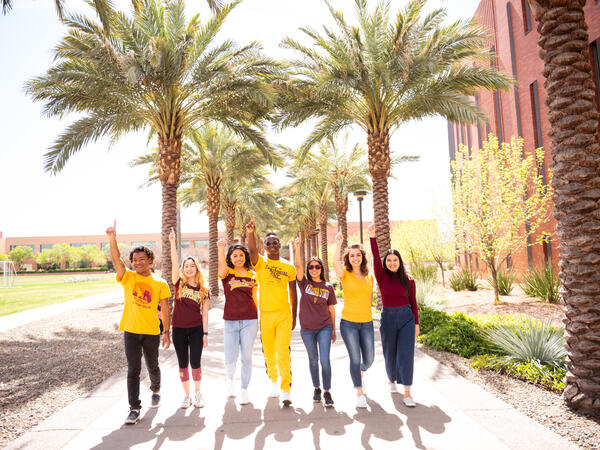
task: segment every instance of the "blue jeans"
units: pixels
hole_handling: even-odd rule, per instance
[[[406,305],[401,307],[383,308],[381,315],[380,329],[383,353],[387,375],[390,382],[395,383],[397,382],[405,386],[412,386],[413,378],[414,355],[415,343],[415,320],[410,306]]]
[[[340,324],[340,331],[349,355],[350,363],[350,373],[355,388],[361,388],[362,384],[361,371],[364,372],[372,365],[374,358],[374,330],[372,321],[363,323],[353,322],[341,319]]]
[[[252,355],[254,343],[258,329],[258,319],[252,319],[248,320],[224,320],[224,346],[226,374],[230,381],[234,379],[238,353],[241,353],[241,385],[242,389],[247,389],[250,381],[252,370]]]
[[[307,351],[309,360],[309,367],[314,388],[320,387],[319,372],[319,359],[321,364],[324,391],[331,389],[331,375],[330,352],[332,333],[332,326],[328,325],[318,330],[309,330],[301,329],[301,336]]]

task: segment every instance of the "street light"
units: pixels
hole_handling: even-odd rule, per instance
[[[362,190],[360,191],[356,191],[353,193],[354,195],[357,199],[359,203],[359,207],[360,233],[360,243],[363,244],[363,236],[362,215],[362,202],[365,196],[368,194],[367,191]]]

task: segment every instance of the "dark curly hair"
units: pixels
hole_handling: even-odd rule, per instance
[[[250,256],[248,250],[242,245],[238,244],[234,244],[229,247],[226,257],[226,263],[229,268],[235,268],[231,260],[231,254],[236,250],[240,250],[244,253],[245,259],[244,266],[246,270],[250,270],[251,268]]]
[[[154,260],[154,254],[152,250],[145,246],[139,246],[137,247],[136,247],[131,251],[129,256],[130,262],[133,262],[133,257],[135,253],[145,253],[152,263]]]
[[[352,266],[349,261],[349,253],[351,249],[359,249],[362,255],[362,259],[360,269],[362,274],[366,276],[369,272],[367,264],[366,253],[362,246],[359,244],[353,244],[348,247],[345,251],[343,257],[344,264],[347,271],[352,272],[353,270]]]
[[[393,280],[397,280],[401,282],[405,289],[408,297],[410,297],[410,293],[409,282],[401,256],[398,250],[394,249],[389,249],[385,254],[383,258],[383,267],[385,271],[389,276]],[[393,272],[387,268],[386,261],[388,256],[393,255],[398,256],[399,262],[399,268],[397,272]]]
[[[313,256],[315,257],[311,257],[309,261],[307,262],[305,272],[306,276],[310,281],[314,281],[310,275],[309,268],[310,263],[314,261],[320,264],[321,268],[321,270],[320,277],[322,281],[326,281],[324,275],[324,265],[322,261],[319,257]]]

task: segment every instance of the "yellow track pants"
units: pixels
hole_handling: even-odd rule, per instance
[[[291,372],[290,345],[292,329],[292,315],[290,310],[282,310],[280,311],[271,311],[261,312],[260,319],[260,324],[261,338],[267,373],[268,376],[272,382],[276,382],[278,378],[278,367],[281,378],[281,390],[289,393],[292,379]]]

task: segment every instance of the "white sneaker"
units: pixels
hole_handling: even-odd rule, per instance
[[[235,387],[234,385],[234,381],[232,380],[228,380],[228,385],[227,389],[228,397],[235,397],[236,395]]]
[[[398,393],[398,391],[396,383],[389,383],[389,392],[392,393]]]
[[[365,395],[360,395],[362,396],[358,396],[357,401],[357,408],[367,408],[367,403]]]
[[[203,397],[201,393],[199,391],[195,393],[195,397],[194,406],[197,408],[201,408],[204,406]]]
[[[269,397],[279,397],[279,386],[277,381],[273,382],[272,381],[271,392],[269,395]]]
[[[248,390],[246,389],[241,389],[240,402],[241,405],[244,405],[249,403],[249,399]]]
[[[409,407],[416,407],[416,402],[411,398],[413,397],[405,397],[403,401],[406,406]]]
[[[192,405],[192,400],[190,396],[188,395],[187,394],[184,398],[182,403],[181,406],[182,409],[186,409]]]
[[[282,401],[284,406],[288,406],[292,404],[290,393],[288,392],[283,392],[282,395]]]

